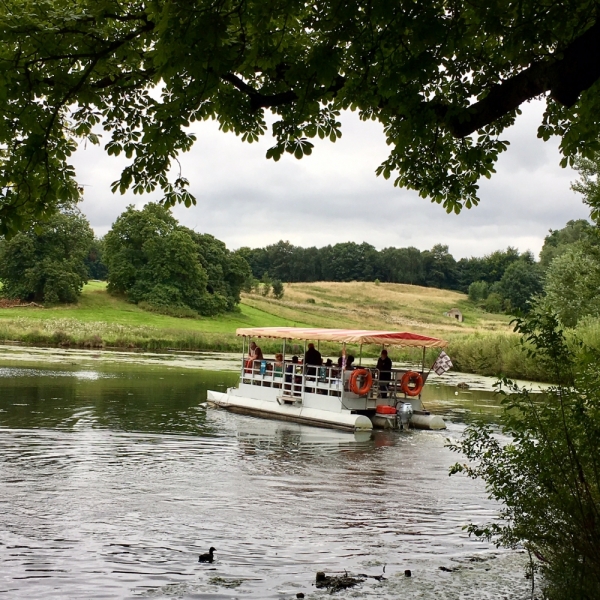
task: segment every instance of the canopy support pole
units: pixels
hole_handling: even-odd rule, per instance
[[[286,353],[286,341],[287,341],[284,337],[283,342],[283,361],[285,361]]]
[[[361,342],[360,346],[359,355],[359,366],[363,365],[362,364],[362,349],[363,345]]]
[[[425,366],[425,362],[426,348],[424,347],[423,346],[422,364],[422,373],[424,373]]]
[[[246,336],[243,336],[242,355],[242,367],[241,365],[242,376],[243,376],[245,364],[245,350]]]

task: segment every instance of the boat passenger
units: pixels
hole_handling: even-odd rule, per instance
[[[283,354],[281,353],[277,353],[276,355],[275,353],[274,372],[277,373],[282,373],[283,371]]]
[[[355,358],[353,355],[349,355],[347,356],[346,365],[346,370],[354,370],[354,365],[353,365]]]
[[[290,383],[292,382],[292,373],[294,373],[295,368],[298,363],[298,356],[294,355],[292,358],[292,363],[287,365],[285,370],[286,370],[285,382]]]
[[[332,370],[332,377],[337,378],[339,378],[341,374],[343,362],[343,358],[341,355],[338,359],[337,364],[337,369]]]
[[[312,365],[321,366],[322,364],[322,358],[321,354],[315,347],[313,343],[308,343],[308,349],[305,354],[304,362],[308,365]]]
[[[256,364],[258,361],[258,368],[261,368],[260,367],[260,362],[265,359],[264,358],[261,348],[255,345],[253,363],[253,365],[255,369],[257,368],[257,364]]]
[[[248,359],[252,361],[255,360],[256,349],[257,347],[256,342],[252,341],[249,346]]]
[[[294,380],[294,393],[296,393],[300,390],[298,384],[301,384],[302,376],[294,376],[294,374],[299,365],[299,358],[295,354],[292,358],[291,364],[286,365],[285,386],[284,386],[286,390],[291,391],[292,389],[292,380]]]
[[[379,382],[380,398],[387,398],[388,394],[387,393],[389,383],[391,379],[392,362],[388,355],[387,349],[382,349],[381,354],[377,362],[376,368],[379,370]]]

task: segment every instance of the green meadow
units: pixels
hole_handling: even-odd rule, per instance
[[[108,295],[105,282],[90,282],[85,286],[79,302],[74,305],[41,308],[35,307],[0,309],[0,342],[30,345],[151,350],[240,351],[241,341],[235,334],[236,328],[274,326],[323,327],[410,331],[449,340],[448,352],[458,370],[486,375],[503,375],[536,380],[548,380],[545,371],[522,351],[519,338],[511,331],[510,316],[486,313],[469,301],[466,295],[452,291],[399,284],[380,284],[360,282],[340,283],[327,282],[287,284],[283,300],[245,294],[237,311],[211,318],[180,318],[149,312],[121,298]],[[422,355],[414,350],[391,349],[393,360],[420,360]],[[594,343],[600,342],[600,326],[591,323],[583,333]],[[264,353],[274,353],[280,349],[279,341],[260,340]],[[321,344],[323,355],[337,357],[340,349],[337,344]],[[459,308],[465,317],[462,323],[444,315],[451,308]],[[379,353],[378,347],[363,347],[363,355],[373,357]],[[437,354],[436,349],[427,352],[426,362],[431,363]],[[302,344],[291,344],[291,352],[302,352]],[[360,348],[350,348],[357,355]]]

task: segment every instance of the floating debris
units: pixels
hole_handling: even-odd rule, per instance
[[[328,576],[323,572],[321,571],[316,573],[316,588],[327,588],[330,594],[346,589],[351,588],[365,581],[366,577],[360,576],[356,577],[348,576],[347,574],[336,576]]]
[[[209,579],[209,584],[232,589],[239,587],[245,581],[242,579],[232,579],[224,578],[216,576]]]
[[[442,571],[451,573],[457,571],[461,569],[461,567],[459,566],[451,568],[446,567],[444,566],[440,566],[439,569],[440,570]]]
[[[327,588],[331,594],[335,592],[354,587],[359,584],[364,582],[368,577],[379,581],[385,580],[384,575],[372,575],[362,574],[350,575],[346,572],[342,575],[326,575],[325,572],[320,571],[316,573],[316,588]]]

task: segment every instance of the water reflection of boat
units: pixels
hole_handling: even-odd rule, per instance
[[[318,428],[293,422],[247,418],[242,418],[236,423],[237,435],[238,439],[249,442],[258,446],[273,446],[279,448],[284,447],[290,444],[314,447],[348,446],[368,442],[372,439],[373,432],[369,430],[358,430],[350,432],[328,428]]]
[[[412,333],[402,332],[271,327],[238,329],[236,333],[244,338],[239,385],[222,393],[209,390],[206,397],[210,405],[249,415],[289,421],[321,427],[353,431],[368,431],[374,428],[397,429],[410,425],[425,429],[444,429],[445,424],[442,418],[424,411],[421,399],[421,391],[429,373],[425,372],[424,360],[426,348],[444,348],[447,341]],[[348,343],[361,345],[368,344],[421,348],[423,352],[422,370],[394,369],[384,371],[360,365],[353,369],[347,360],[346,347]],[[342,346],[342,354],[339,365],[326,366],[285,359],[286,340],[304,340],[305,350],[307,341],[322,341],[339,342]],[[246,338],[280,338],[283,344],[281,360],[247,358],[245,354]]]

